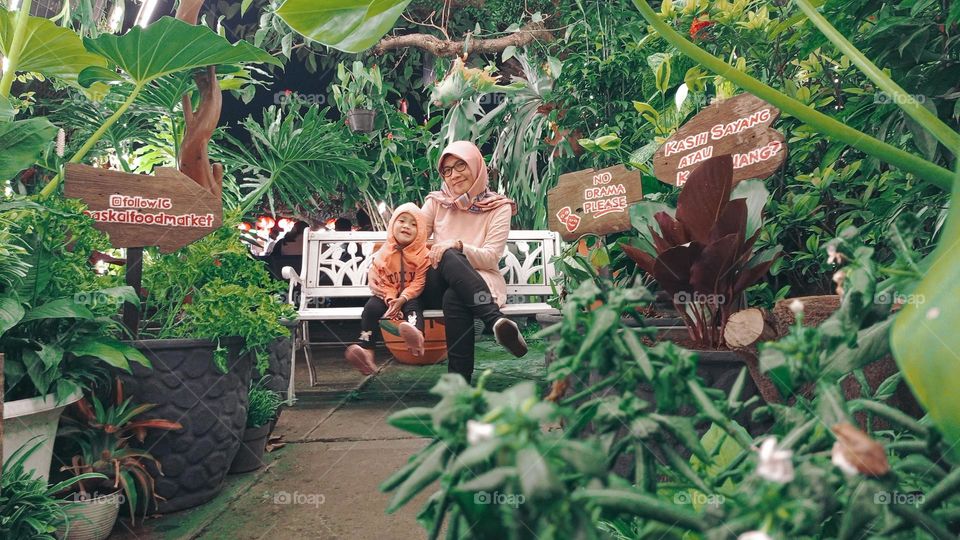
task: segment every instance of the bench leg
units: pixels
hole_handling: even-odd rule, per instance
[[[303,345],[308,371],[310,387],[317,386],[316,375],[312,360],[312,356],[310,350],[310,343],[309,325],[308,321],[303,321]]]
[[[301,341],[300,339],[301,325],[305,324],[302,320],[292,331],[290,366],[290,372],[287,403],[288,406],[293,406],[295,399],[295,379],[297,352],[300,347]]]

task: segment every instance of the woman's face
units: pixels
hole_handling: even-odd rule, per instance
[[[440,169],[441,175],[450,192],[455,196],[459,197],[468,191],[475,181],[467,164],[461,159],[452,155],[447,155],[441,160]]]

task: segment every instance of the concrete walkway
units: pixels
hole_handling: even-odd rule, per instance
[[[317,365],[319,385],[312,388],[307,385],[307,373],[302,361],[297,363],[297,405],[283,411],[274,435],[282,435],[285,446],[267,455],[268,465],[260,471],[229,477],[227,486],[215,500],[195,509],[152,518],[132,529],[127,521],[119,523],[111,539],[204,539],[274,539],[417,539],[426,536],[416,517],[431,492],[424,492],[393,515],[384,514],[390,495],[379,492],[378,485],[407,462],[408,458],[427,443],[427,439],[415,437],[387,425],[386,418],[394,412],[412,406],[432,406],[438,399],[427,392],[446,370],[446,364],[422,367],[401,365],[378,351],[378,361],[384,367],[376,374],[366,379],[345,365],[340,348],[314,348],[314,360]],[[525,379],[543,380],[543,344],[531,343],[530,353],[523,359],[513,359],[488,338],[477,343],[477,373],[491,367],[495,373],[488,385],[491,389],[503,389]]]

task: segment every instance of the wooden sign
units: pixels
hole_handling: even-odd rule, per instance
[[[557,186],[548,192],[548,222],[550,230],[559,232],[564,240],[573,241],[587,234],[602,235],[629,230],[631,226],[628,206],[642,199],[642,185],[639,171],[629,171],[622,165],[600,170],[589,169],[566,174],[560,176]]]
[[[89,208],[84,213],[94,218],[96,228],[108,234],[112,245],[118,248],[158,246],[163,253],[172,252],[209,234],[222,225],[222,203],[220,199],[177,170],[168,168],[157,168],[156,175],[139,175],[75,164],[67,164],[65,180],[65,197],[82,199]]]
[[[750,94],[742,94],[733,98],[718,102],[701,111],[667,140],[654,156],[654,175],[667,184],[682,186],[692,171],[702,162],[712,157],[728,154],[733,157],[734,167],[733,183],[752,178],[766,178],[780,167],[786,158],[787,148],[784,136],[770,126],[780,115],[779,109]]]

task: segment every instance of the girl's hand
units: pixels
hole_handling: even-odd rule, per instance
[[[386,302],[388,309],[384,315],[384,318],[389,319],[396,319],[401,315],[403,306],[406,302],[406,298],[402,296],[394,299],[388,299]]]
[[[429,254],[428,259],[432,267],[436,270],[445,251],[449,249],[456,249],[460,244],[460,242],[456,240],[446,240],[448,241],[439,242],[433,245]]]

